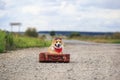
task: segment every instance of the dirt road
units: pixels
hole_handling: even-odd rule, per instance
[[[9,53],[0,54],[0,80],[120,80],[120,45],[112,44],[100,44],[85,42],[70,40],[72,41],[67,41],[65,40],[66,45],[65,46],[64,53],[68,53],[71,54],[71,62],[69,63],[39,63],[38,60],[38,56],[40,52],[43,52],[47,50],[47,48],[34,48],[24,49],[8,52]]]

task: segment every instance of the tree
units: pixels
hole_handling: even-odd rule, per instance
[[[29,28],[25,31],[25,35],[32,37],[38,37],[38,34],[35,28]]]
[[[50,34],[52,37],[56,35],[55,32],[56,31],[51,31]]]

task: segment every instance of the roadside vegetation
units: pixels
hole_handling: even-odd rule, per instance
[[[51,42],[40,38],[29,37],[25,36],[18,36],[14,37],[15,46],[18,48],[23,48],[36,47],[45,47],[49,46]]]
[[[32,37],[31,35],[27,36],[29,35],[25,36],[27,35],[20,35],[16,33],[11,33],[0,30],[0,53],[7,52],[7,51],[16,49],[21,48],[37,47],[45,47],[49,46],[51,42],[46,40],[42,37],[38,37],[38,33],[37,36],[35,35],[34,37],[32,33]],[[30,33],[30,32],[31,31],[27,32]],[[30,30],[33,31],[35,30]]]
[[[78,33],[72,33],[69,35],[69,39],[75,39],[85,41],[95,42],[100,43],[115,43],[120,44],[120,32],[116,32],[111,35],[99,35],[93,36],[85,35],[81,35]]]
[[[29,27],[25,32],[25,35],[31,37],[38,37],[38,34],[35,28],[33,28]]]

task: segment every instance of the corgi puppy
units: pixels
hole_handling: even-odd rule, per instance
[[[62,54],[63,48],[63,43],[62,38],[56,38],[52,40],[52,44],[51,45],[48,49],[48,52],[52,54]]]

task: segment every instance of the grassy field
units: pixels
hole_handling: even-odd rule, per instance
[[[88,36],[90,37],[86,36],[81,36],[83,37],[73,37],[68,39],[75,39],[83,41],[95,42],[100,43],[113,43],[120,44],[120,39],[107,38],[101,37],[92,37]]]
[[[35,38],[31,37],[23,36],[16,34],[14,34],[6,32],[0,30],[0,53],[5,52],[9,50],[11,50],[19,48],[23,48],[36,47],[46,47],[50,45],[51,41],[49,41],[39,38]]]
[[[43,40],[39,38],[28,37],[24,36],[15,36],[14,38],[15,46],[18,48],[23,48],[36,47],[44,47],[49,46],[51,42],[49,41]]]

